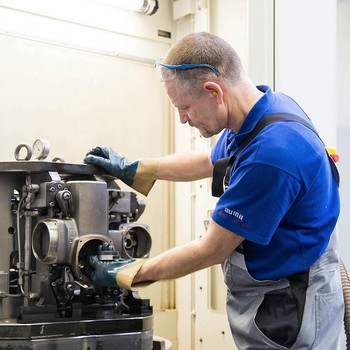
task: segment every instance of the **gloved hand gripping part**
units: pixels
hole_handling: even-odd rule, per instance
[[[83,163],[92,164],[101,167],[109,174],[118,178],[126,184],[141,193],[147,195],[151,189],[155,181],[155,176],[158,166],[158,161],[155,159],[142,159],[132,162],[128,162],[127,158],[122,157],[108,146],[98,146],[91,149],[86,155]]]

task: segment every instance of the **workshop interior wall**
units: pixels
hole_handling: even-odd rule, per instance
[[[341,241],[340,250],[343,259],[346,265],[348,270],[350,270],[350,257],[349,253],[350,241],[349,229],[350,225],[350,185],[349,181],[350,165],[350,137],[350,98],[350,48],[349,44],[350,40],[350,0],[338,0],[338,12],[337,59],[337,113],[338,117],[337,124],[337,129],[338,149],[340,157],[339,166],[338,166],[341,173],[341,187],[340,185],[342,210],[338,226]]]
[[[171,128],[168,100],[154,68],[155,59],[163,56],[170,46],[171,39],[158,36],[158,29],[171,31],[169,1],[162,1],[162,9],[153,17],[110,9],[105,14],[106,20],[98,20],[98,13],[88,19],[83,12],[67,11],[63,13],[54,13],[54,2],[33,14],[26,2],[14,2],[0,1],[0,75],[1,135],[0,161],[14,161],[14,148],[20,143],[24,142],[32,145],[36,138],[41,137],[50,141],[51,151],[48,160],[60,155],[67,162],[83,163],[84,154],[94,145],[108,145],[131,160],[143,157],[158,157],[169,153],[172,149]],[[173,234],[172,223],[171,192],[167,183],[158,181],[147,198],[138,193],[138,198],[146,201],[146,210],[138,222],[149,225],[153,241],[151,255],[156,255],[170,247]],[[174,308],[174,287],[172,282],[162,282],[149,287],[141,296],[149,299],[155,310]],[[158,329],[168,332],[169,338],[175,338],[176,326],[169,331],[160,323],[155,321],[155,334]],[[26,28],[26,20],[42,24],[36,35],[34,26],[30,24]],[[171,313],[169,323],[176,321],[176,315]],[[51,35],[58,35],[52,38],[49,32],[54,24],[56,30]],[[129,21],[122,26],[121,14]],[[126,190],[130,189],[119,181],[119,185]],[[62,6],[70,6],[69,2],[62,1]],[[23,7],[25,11],[17,10],[16,6]],[[14,24],[19,15],[18,28]],[[55,15],[62,18],[50,18]],[[81,42],[84,38],[90,42]],[[56,11],[61,5],[57,4]]]
[[[85,152],[96,144],[108,144],[131,160],[141,157],[161,156],[173,151],[175,137],[177,152],[208,148],[213,144],[213,140],[204,140],[196,131],[178,122],[177,115],[170,106],[153,67],[154,59],[163,56],[173,42],[192,31],[207,30],[224,38],[237,49],[249,74],[255,83],[266,83],[277,89],[293,96],[311,114],[328,146],[337,146],[341,159],[339,163],[342,179],[341,191],[343,212],[339,224],[341,251],[349,270],[350,262],[346,251],[350,243],[346,234],[349,227],[349,186],[346,182],[349,172],[349,92],[349,45],[350,33],[349,26],[350,0],[338,0],[336,13],[336,0],[321,2],[313,0],[307,5],[302,1],[239,0],[227,2],[218,0],[200,1],[204,8],[195,14],[190,14],[173,22],[171,0],[161,0],[160,13],[150,17],[126,12],[127,22],[121,23],[118,13],[111,10],[104,20],[93,18],[94,34],[113,33],[113,37],[101,40],[98,47],[75,45],[25,38],[17,33],[11,33],[4,25],[4,18],[0,18],[0,75],[1,137],[0,160],[13,160],[13,150],[19,142],[31,143],[38,137],[47,138],[51,144],[51,156],[62,156],[67,162],[82,162]],[[220,328],[221,324],[208,320],[207,307],[224,316],[222,290],[210,287],[221,283],[220,270],[216,268],[177,280],[177,297],[175,306],[173,285],[167,282],[156,284],[145,293],[156,309],[164,310],[156,320],[156,329],[163,329],[160,334],[171,339],[175,348],[192,349],[211,347],[199,336],[209,328]],[[159,181],[147,198],[138,195],[147,202],[146,212],[139,221],[150,226],[153,239],[152,256],[172,246],[176,228],[176,243],[181,244],[204,234],[204,224],[215,204],[209,197],[210,182],[206,181],[195,183],[176,184],[176,221],[172,212],[174,201],[172,185]],[[69,10],[63,15],[62,25],[72,22],[84,22],[84,11],[78,15]],[[304,35],[315,19],[320,29],[313,28],[312,34],[322,37],[323,42]],[[114,47],[108,49],[108,43],[117,42],[122,34],[125,45],[119,51]],[[172,32],[172,40],[157,36],[158,28]],[[173,332],[176,325],[176,313],[164,309],[176,307],[178,312],[178,340]],[[12,6],[12,1],[1,0],[0,6]],[[300,68],[295,74],[295,62],[299,62]],[[225,340],[220,345],[223,350],[233,345],[225,346]],[[272,3],[277,3],[276,17]],[[302,43],[294,38],[299,34]],[[15,1],[25,6],[26,1]],[[221,333],[215,340],[224,338]],[[226,340],[232,336],[227,332]],[[57,6],[47,10],[55,11]],[[295,32],[295,22],[299,29]]]
[[[341,211],[338,223],[339,247],[340,255],[349,273],[350,269],[350,257],[349,253],[350,243],[350,236],[349,232],[350,222],[350,185],[349,181],[350,167],[350,99],[349,100],[350,92],[350,24],[349,20],[350,16],[350,0],[337,0],[337,85],[336,92],[337,114],[337,142],[340,159],[338,166],[341,177],[340,193],[341,199]],[[341,336],[340,349],[344,349],[346,345],[345,333]]]

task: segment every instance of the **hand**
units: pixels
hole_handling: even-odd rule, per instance
[[[155,175],[158,167],[158,159],[141,159],[131,163],[124,157],[122,157],[109,147],[105,146],[98,146],[91,149],[86,155],[84,162],[102,167],[107,173],[120,179],[126,184],[142,194],[147,195],[151,189],[156,179]]]
[[[145,262],[145,259],[115,259],[112,261],[101,261],[95,256],[89,256],[88,260],[93,270],[90,275],[90,277],[95,284],[102,286],[107,286],[124,288],[130,290],[135,290],[133,283],[134,278]],[[98,247],[98,251],[114,251],[114,247],[105,242]],[[152,281],[143,283],[142,283],[144,287],[152,283]]]
[[[88,260],[93,270],[90,275],[91,280],[97,285],[104,286],[118,287],[117,280],[117,275],[119,271],[129,266],[134,263],[136,259],[116,259],[112,261],[108,262],[104,261],[100,261],[97,256],[89,256]]]
[[[116,177],[123,181],[126,185],[132,186],[138,166],[138,161],[131,163],[124,157],[122,157],[108,146],[98,146],[93,148],[87,153],[83,163],[93,164],[101,167],[111,175]]]

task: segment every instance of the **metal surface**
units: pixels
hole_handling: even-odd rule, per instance
[[[92,165],[70,163],[56,162],[36,162],[18,161],[16,162],[0,162],[0,173],[15,173],[30,174],[34,174],[53,171],[57,172],[62,175],[66,174],[73,175],[102,175],[102,170]]]
[[[13,340],[3,341],[0,345],[0,350],[70,350],[101,350],[99,349],[108,350],[124,349],[133,350],[147,350],[152,349],[152,337],[153,333],[151,329],[147,331],[116,334],[94,335],[88,335],[76,337],[58,337],[42,339],[24,340],[17,340],[14,344]]]
[[[0,345],[3,340],[25,340],[36,339],[34,340],[56,337],[80,337],[86,335],[117,334],[150,331],[153,327],[153,320],[152,316],[137,317],[133,316],[118,316],[114,318],[72,321],[53,323],[48,322],[44,323],[32,323],[20,324],[15,320],[10,320],[5,324],[0,325]]]

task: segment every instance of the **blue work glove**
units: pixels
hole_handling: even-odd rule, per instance
[[[100,261],[97,256],[89,256],[88,259],[89,263],[93,269],[90,275],[91,280],[97,285],[104,286],[109,286],[116,287],[118,286],[117,281],[117,275],[120,270],[126,267],[135,262],[136,259],[116,259],[110,262]]]
[[[84,162],[85,163],[93,164],[103,168],[107,173],[120,179],[126,184],[130,186],[133,184],[135,175],[138,167],[138,161],[131,163],[124,157],[122,157],[112,149],[107,146],[98,146],[91,149],[86,155]]]
[[[93,282],[98,285],[103,286],[119,287],[131,290],[133,290],[133,280],[135,276],[138,272],[146,260],[144,259],[137,259],[133,258],[129,259],[115,259],[112,261],[100,261],[96,255],[87,257],[90,264],[93,270],[90,274],[90,277]],[[102,245],[98,246],[98,251],[114,251],[114,247],[105,242]],[[145,286],[151,283],[142,283],[138,286]]]
[[[91,164],[101,167],[109,174],[118,178],[131,187],[143,194],[147,196],[155,181],[155,176],[159,162],[155,159],[141,159],[130,163],[126,158],[121,156],[108,146],[96,146],[89,151],[85,156],[84,163]]]

